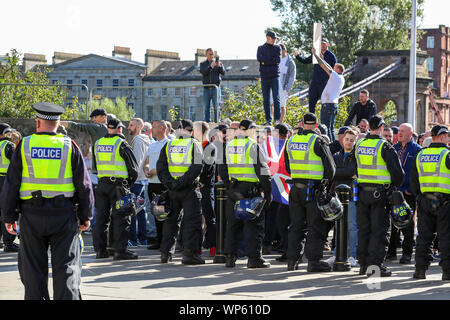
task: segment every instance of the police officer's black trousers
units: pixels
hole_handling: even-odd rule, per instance
[[[423,196],[419,196],[418,201],[418,212],[417,221],[418,235],[416,239],[416,251],[415,253],[416,269],[428,269],[430,263],[433,259],[432,254],[432,246],[436,231],[439,238],[439,249],[441,260],[439,264],[445,272],[450,272],[450,201],[445,204],[440,202],[435,212],[432,208],[434,201]]]
[[[306,202],[306,189],[302,189],[298,188],[294,185],[291,189],[289,196],[289,210],[291,223],[289,228],[288,239],[287,257],[291,259],[299,259],[302,248],[302,242],[305,237],[305,223],[306,221],[308,231],[306,236],[305,255],[309,261],[319,261],[323,256],[323,249],[327,236],[327,228],[326,221],[323,220],[318,210],[316,198],[315,200]]]
[[[225,245],[225,254],[229,254],[238,255],[238,249],[245,233],[246,254],[250,260],[254,260],[259,259],[262,255],[262,244],[264,236],[264,222],[265,213],[263,210],[258,217],[252,220],[244,221],[237,218],[234,212],[235,201],[228,196],[226,204],[226,222]],[[253,190],[255,184],[248,182],[238,182],[237,184],[230,188],[229,192],[234,192],[241,193],[246,198],[250,198],[256,196]]]
[[[290,222],[289,210],[289,206],[285,204],[280,203],[278,207],[276,218],[276,224],[280,239],[280,248],[282,252],[286,253],[288,245],[288,233]]]
[[[386,209],[387,203],[387,197],[384,190],[377,199],[374,195],[374,191],[366,191],[360,189],[359,196],[359,200],[357,203],[357,216],[358,238],[357,254],[360,265],[375,265],[380,266],[385,258],[387,247],[389,242],[388,238],[388,234],[390,223],[389,215]]]
[[[112,230],[113,234],[113,240],[112,245],[116,253],[123,253],[127,249],[129,230],[131,222],[131,218],[130,215],[118,213],[115,207],[115,203],[118,199],[116,189],[122,183],[107,183],[100,181],[94,191],[95,201],[95,206],[97,210],[96,220],[93,231],[93,241],[94,249],[97,253],[100,250],[106,250],[107,244],[108,225],[111,223],[113,226]]]
[[[81,274],[80,242],[78,236],[78,226],[73,203],[67,199],[62,208],[55,208],[51,200],[44,200],[43,207],[35,207],[28,203],[22,203],[22,213],[19,220],[20,226],[20,266],[19,270],[22,282],[25,288],[25,300],[49,300],[48,283],[48,248],[51,248],[51,257],[54,300],[81,300],[80,290]]]
[[[399,232],[403,233],[404,238],[402,244],[402,254],[412,255],[413,251],[414,237],[414,222],[412,219],[410,224],[404,228],[400,229],[400,231],[392,224],[391,223],[391,228],[389,244],[388,253],[391,254],[396,254],[396,247],[397,249],[396,242],[398,235],[399,237]],[[416,197],[412,195],[408,195],[404,193],[404,197],[406,201],[410,207],[413,213],[415,212],[416,208]]]
[[[157,195],[161,195],[163,192],[167,190],[167,188],[161,183],[149,183],[148,186],[148,194],[150,202],[153,201],[153,194]],[[162,233],[164,221],[159,221],[155,219],[156,235],[156,242],[160,244],[162,240]]]
[[[201,198],[201,194],[198,188],[195,189],[189,188],[178,191],[169,191],[171,213],[168,216],[163,225],[163,234],[160,251],[164,253],[175,253],[175,245],[181,221],[183,221],[182,236],[183,248],[195,253],[196,251],[200,249],[200,243],[202,232],[201,226],[202,224]],[[181,210],[183,210],[183,214],[181,214]]]

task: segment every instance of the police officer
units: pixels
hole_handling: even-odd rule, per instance
[[[15,147],[14,143],[2,133],[11,128],[10,127],[9,124],[4,123],[0,123],[0,191],[1,191],[12,155],[14,151]],[[16,236],[9,233],[6,229],[4,223],[1,223],[1,232],[0,237],[3,237],[4,247],[5,245],[4,252],[18,252],[19,247],[14,241]]]
[[[36,112],[36,133],[23,139],[19,144],[12,156],[0,197],[2,218],[9,233],[15,234],[18,215],[16,208],[20,208],[20,227],[19,272],[25,288],[25,299],[42,300],[49,300],[48,283],[48,248],[51,247],[51,255],[54,299],[80,299],[81,263],[78,230],[84,231],[89,227],[93,209],[93,195],[90,178],[85,166],[80,149],[69,137],[56,133],[60,116],[64,111],[63,107],[44,102],[33,105]]]
[[[391,276],[391,271],[385,266],[382,263],[385,257],[388,243],[388,231],[390,224],[388,209],[388,195],[394,187],[398,187],[402,184],[404,177],[404,172],[401,166],[397,153],[390,143],[381,137],[383,129],[384,122],[382,117],[375,115],[369,120],[370,132],[367,136],[359,141],[354,149],[355,157],[357,164],[357,181],[359,189],[359,200],[357,203],[357,216],[358,238],[357,254],[360,266],[359,274],[370,276],[376,272],[376,268],[379,268],[381,278]]]
[[[172,256],[175,250],[175,244],[181,221],[181,210],[183,210],[183,226],[181,232],[183,247],[183,251],[182,264],[191,265],[204,264],[205,262],[199,255],[201,240],[201,231],[202,217],[199,186],[199,176],[202,171],[203,166],[202,161],[203,156],[202,152],[202,148],[198,141],[192,137],[193,130],[194,126],[192,120],[181,120],[180,126],[176,133],[176,138],[166,143],[162,149],[157,164],[156,169],[158,177],[169,191],[169,199],[171,211],[164,223],[162,240],[160,248],[161,254],[161,263],[167,263],[172,260]]]
[[[437,232],[439,239],[439,249],[441,257],[440,265],[443,271],[442,280],[446,281],[450,280],[450,174],[450,151],[448,147],[449,138],[447,126],[437,125],[431,129],[432,141],[429,147],[421,150],[418,154],[411,168],[410,183],[413,193],[418,196],[418,230],[419,234],[416,240],[415,271],[413,278],[420,279],[425,279],[425,273],[433,259],[432,256],[431,245]]]
[[[226,144],[224,152],[224,159],[220,162],[218,167],[220,176],[228,190],[228,198],[226,204],[226,218],[227,222],[226,229],[225,245],[226,267],[235,267],[235,262],[237,258],[238,248],[242,239],[243,231],[245,226],[245,236],[246,252],[248,257],[247,268],[266,268],[270,267],[270,263],[266,262],[262,256],[262,244],[264,236],[264,212],[252,220],[242,221],[235,216],[234,210],[235,204],[239,197],[250,198],[261,196],[260,188],[263,190],[266,201],[264,209],[267,209],[272,199],[272,191],[270,171],[264,154],[261,148],[254,139],[256,125],[250,120],[245,119],[240,122],[236,135]]]
[[[131,220],[131,214],[118,212],[116,205],[116,201],[122,196],[127,193],[137,178],[138,170],[139,167],[134,156],[131,148],[125,140],[123,133],[124,126],[121,121],[115,118],[111,118],[107,123],[108,134],[95,142],[94,155],[94,160],[96,164],[98,174],[99,182],[97,186],[94,190],[95,198],[95,206],[97,210],[96,221],[93,231],[93,243],[97,259],[106,258],[110,256],[106,249],[107,243],[107,232],[110,221],[113,227],[110,236],[114,237],[112,243],[114,250],[114,260],[122,260],[137,259],[138,257],[134,252],[127,250],[128,236]]]
[[[325,220],[323,220],[318,210],[317,198],[313,196],[318,187],[328,187],[335,175],[335,164],[328,145],[324,139],[313,130],[319,126],[317,116],[313,113],[306,113],[303,118],[303,130],[290,138],[287,143],[284,154],[286,169],[294,182],[289,195],[289,210],[291,223],[289,229],[287,255],[288,261],[287,270],[290,271],[298,269],[302,247],[301,241],[305,231],[304,226],[306,221],[308,228],[304,253],[308,260],[307,272],[326,272],[331,271],[329,264],[320,260],[323,256],[323,250],[327,237],[328,228]]]

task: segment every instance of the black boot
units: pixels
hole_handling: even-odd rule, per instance
[[[167,263],[172,261],[172,255],[171,253],[161,252],[161,263]]]
[[[262,257],[258,257],[260,258],[249,258],[247,264],[247,268],[268,268],[270,267],[270,263],[265,261]]]
[[[96,252],[96,259],[100,259],[107,258],[110,256],[106,249],[101,249]]]
[[[385,266],[381,264],[380,266],[376,266],[379,268],[380,276],[381,277],[389,277],[391,276],[391,272],[390,269]],[[375,270],[371,270],[366,273],[367,277],[369,277],[375,274]],[[373,264],[372,266],[374,266]]]
[[[276,258],[276,261],[281,262],[286,262],[288,259],[286,255],[286,253],[283,253],[281,256]]]
[[[367,271],[368,266],[363,264],[360,265],[359,275],[365,275]]]
[[[235,263],[237,259],[237,255],[233,254],[226,254],[225,259],[226,257],[226,261],[225,266],[231,268],[235,267]]]
[[[411,255],[409,254],[403,254],[399,261],[400,264],[407,264],[411,263]]]
[[[291,271],[298,270],[299,260],[300,259],[290,258],[289,257],[287,267],[287,271]]]
[[[133,252],[129,250],[125,250],[124,252],[116,252],[115,251],[113,260],[131,260],[138,259],[138,255]]]
[[[192,250],[188,249],[184,249],[183,251],[182,264],[187,265],[194,265],[205,264],[205,261],[196,253]]]
[[[426,270],[424,269],[416,269],[413,275],[413,278],[416,279],[426,279],[426,274],[425,276]]]
[[[308,261],[307,272],[329,272],[331,271],[331,267],[328,263],[321,261]]]

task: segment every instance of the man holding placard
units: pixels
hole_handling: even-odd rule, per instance
[[[313,74],[311,82],[309,88],[309,112],[315,113],[316,103],[320,98],[330,76],[322,69],[320,65],[315,62]],[[328,39],[322,37],[321,42],[321,55],[323,59],[333,68],[337,60],[336,56],[331,51],[327,50],[330,45]],[[313,63],[313,55],[311,55],[307,58],[300,57],[298,50],[294,50],[294,55],[298,61],[304,64],[308,64]],[[315,37],[317,33],[319,32],[315,32]]]

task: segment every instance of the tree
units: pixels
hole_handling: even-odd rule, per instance
[[[222,118],[229,118],[233,121],[240,121],[243,119],[250,119],[259,124],[265,123],[265,117],[261,87],[261,82],[260,81],[248,86],[240,93],[236,93],[228,88],[224,88],[223,101],[221,105],[221,110]],[[287,99],[285,122],[289,124],[294,128],[297,127],[299,120],[302,119],[303,115],[309,111],[307,101],[301,101],[298,97],[294,96]],[[340,128],[344,123],[348,115],[347,109],[352,99],[348,96],[342,99],[339,103],[338,113],[336,117],[335,128]],[[321,106],[319,103],[316,110],[320,122],[320,114]],[[297,83],[293,85],[296,87]]]
[[[397,119],[396,105],[395,104],[392,100],[389,100],[386,104],[383,113],[383,118],[387,125],[390,125],[393,120]]]
[[[323,36],[328,38],[331,44],[331,50],[336,54],[338,61],[348,67],[356,61],[355,53],[360,50],[387,49],[408,49],[410,45],[409,35],[412,4],[412,0],[317,0],[313,1],[307,0],[271,0],[272,9],[278,13],[282,20],[281,28],[273,28],[290,50],[298,47],[306,56],[310,55],[312,45],[313,23],[318,22],[322,23]],[[309,82],[312,76],[312,65],[298,65],[300,79]],[[418,0],[418,7],[417,14],[420,19],[423,15],[423,0]]]
[[[26,72],[22,72],[20,64],[20,54],[17,50],[13,49],[7,54],[8,60],[6,65],[0,67],[0,117],[23,118],[29,118],[33,117],[35,112],[31,107],[33,104],[44,101],[54,103],[60,105],[64,105],[64,101],[67,94],[66,91],[54,86],[15,86],[1,85],[1,83],[24,84],[49,84],[47,74],[52,70],[46,67],[34,68]]]
[[[127,97],[117,97],[114,101],[108,98],[104,98],[100,100],[92,100],[92,110],[96,109],[101,108],[105,109],[108,114],[113,114],[117,118],[123,121],[128,121],[134,118],[135,114],[134,109],[127,106]],[[75,108],[72,107],[69,111],[66,108],[65,119],[71,119],[76,120],[85,119],[85,111],[86,105],[79,105]]]

